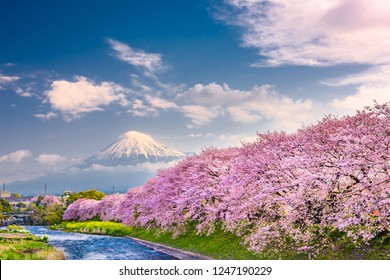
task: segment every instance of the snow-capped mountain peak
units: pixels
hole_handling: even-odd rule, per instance
[[[180,157],[184,156],[184,154],[172,148],[157,142],[149,135],[144,134],[136,131],[130,131],[120,136],[119,140],[115,142],[100,152],[99,152],[98,156],[102,158],[109,157],[114,157],[118,158],[125,157],[129,158],[134,157],[145,156],[146,158],[169,157]]]
[[[156,141],[149,135],[134,131],[129,131],[120,136],[118,140],[96,154],[87,159],[77,167],[84,168],[89,167],[94,164],[98,164],[107,166],[124,165],[134,165],[145,162],[167,162],[179,159],[185,156],[184,154],[168,146],[162,144]]]

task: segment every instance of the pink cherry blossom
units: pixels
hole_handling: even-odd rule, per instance
[[[198,233],[211,233],[217,223],[222,224],[224,229],[244,236],[245,243],[251,250],[260,251],[269,246],[282,247],[286,238],[293,240],[297,250],[311,252],[329,241],[326,230],[336,230],[343,232],[357,242],[367,242],[382,232],[390,229],[390,102],[357,112],[354,116],[337,117],[327,116],[316,124],[304,127],[291,134],[280,132],[259,133],[256,141],[237,148],[220,149],[211,147],[198,154],[189,156],[172,167],[161,170],[143,186],[130,189],[127,194],[107,196],[103,201],[78,200],[68,207],[63,218],[69,220],[86,220],[98,216],[103,220],[120,221],[127,225],[147,227],[157,227],[180,234],[184,229],[184,225],[190,221],[196,222]]]

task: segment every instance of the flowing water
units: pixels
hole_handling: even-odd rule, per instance
[[[163,260],[174,259],[174,257],[154,250],[144,246],[126,237],[113,237],[109,236],[72,233],[55,230],[50,230],[46,227],[40,226],[28,226],[27,229],[33,234],[41,237],[45,235],[49,236],[48,243],[52,246],[64,252],[66,259],[88,260]]]

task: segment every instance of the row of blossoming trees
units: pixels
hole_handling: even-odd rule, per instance
[[[317,124],[302,128],[295,133],[273,132],[259,134],[256,141],[238,148],[217,149],[209,148],[196,155],[190,156],[179,162],[176,166],[159,171],[156,177],[148,181],[145,186],[130,189],[127,194],[110,195],[100,201],[81,199],[70,205],[64,215],[64,220],[87,220],[98,216],[103,220],[119,221],[127,225],[146,227],[158,227],[179,234],[185,229],[184,225],[189,221],[196,222],[198,233],[211,233],[217,224],[222,224],[224,229],[243,236],[247,247],[257,252],[271,246],[277,248],[287,243],[295,245],[297,249],[312,250],[320,244],[326,244],[332,231],[343,233],[355,241],[368,241],[390,228],[390,103],[359,111],[356,115],[339,118],[328,116]]]

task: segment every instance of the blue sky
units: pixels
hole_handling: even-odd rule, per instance
[[[390,2],[382,0],[314,0],[309,2],[294,0],[224,0],[68,1],[39,1],[1,1],[0,14],[0,181],[24,180],[61,170],[95,153],[129,130],[137,130],[151,135],[157,140],[185,152],[192,151],[197,152],[210,145],[225,147],[254,139],[256,131],[283,130],[291,132],[305,124],[314,123],[328,113],[340,115],[351,114],[376,100],[380,103],[389,101],[390,76]]]

